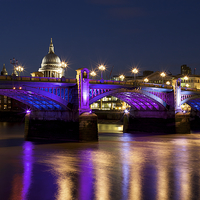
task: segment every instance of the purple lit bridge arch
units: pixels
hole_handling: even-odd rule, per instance
[[[89,97],[89,102],[90,106],[93,103],[106,96],[112,96],[116,97],[130,105],[133,109],[138,110],[168,110],[171,106],[171,109],[174,108],[174,101],[170,98],[173,98],[173,90],[172,88],[166,89],[168,88],[156,88],[146,87],[150,85],[146,84],[144,84],[136,87],[132,86],[120,85],[113,85],[115,86],[110,85],[96,84],[97,85],[91,84],[90,88]]]
[[[64,79],[64,80],[56,78],[43,78],[21,77],[16,77],[16,80],[12,80],[11,76],[0,76],[0,80],[2,77],[6,78],[0,82],[0,95],[4,95],[19,101],[25,104],[31,108],[31,110],[46,110],[50,111],[61,110],[71,110],[68,104],[75,104],[74,98],[73,98],[76,93],[76,79]],[[79,104],[76,102],[77,106]]]
[[[191,89],[189,90],[185,88],[183,88],[183,90],[181,92],[181,105],[185,103],[187,103],[193,110],[200,111],[200,90],[195,89]]]

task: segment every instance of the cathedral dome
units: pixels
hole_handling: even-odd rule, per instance
[[[48,65],[51,66],[57,67],[55,66],[60,67],[61,65],[61,61],[59,57],[54,53],[50,53],[46,55],[42,60],[41,66],[42,68]]]
[[[54,47],[52,42],[52,38],[51,37],[51,42],[49,47],[49,51],[47,55],[42,59],[41,68],[42,70],[51,69],[51,68],[53,69],[60,68],[61,66],[61,61],[59,57],[54,53]]]
[[[52,38],[51,37],[51,42],[49,47],[49,51],[47,55],[42,59],[41,67],[38,71],[43,73],[45,77],[54,77],[59,78],[63,76],[64,72],[63,68],[62,70],[61,62],[60,58],[54,53],[54,47],[52,42]]]

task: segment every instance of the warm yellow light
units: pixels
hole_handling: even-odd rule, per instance
[[[67,66],[67,62],[66,64],[63,60],[63,62],[61,62],[61,66],[62,68],[66,68]]]
[[[13,87],[14,90],[17,88]]]
[[[124,75],[120,75],[119,78],[123,81],[125,77]]]
[[[186,84],[186,87],[189,87],[189,84]]]
[[[145,77],[144,82],[148,82],[149,80],[150,79],[146,78]]]
[[[167,81],[166,84],[169,85],[170,85],[170,81]]]
[[[132,73],[137,74],[138,73],[138,69],[136,68],[135,67],[132,71]]]
[[[58,69],[57,72],[58,73],[62,73],[62,69]]]
[[[165,77],[166,75],[163,71],[160,75],[161,77]]]
[[[104,65],[100,65],[99,68],[99,70],[104,71],[105,70],[105,66]]]
[[[19,67],[16,67],[16,71],[21,72],[25,69],[21,66],[17,66]]]
[[[186,76],[185,75],[184,80],[188,80],[188,77]]]
[[[94,71],[93,71],[89,74],[94,77],[95,75],[96,77],[96,72]]]

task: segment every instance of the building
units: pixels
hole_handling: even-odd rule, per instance
[[[181,80],[181,87],[193,88],[200,89],[200,75],[189,75],[187,76],[179,75],[174,77],[176,77],[176,79],[180,78]]]
[[[111,96],[107,96],[103,98],[90,105],[90,108],[94,110],[123,110],[128,109],[131,107],[128,104],[122,101],[116,97]]]
[[[192,73],[192,72],[191,68],[186,65],[182,65],[181,68],[181,75],[191,75]]]
[[[42,73],[44,77],[49,77],[62,78],[60,77],[64,76],[65,65],[63,66],[61,61],[59,57],[55,54],[54,49],[53,42],[52,44],[52,39],[51,37],[51,42],[49,47],[49,51],[47,55],[42,59],[41,68],[37,71]],[[35,72],[34,72],[30,74],[33,76],[40,76],[42,75]]]
[[[1,72],[1,75],[8,75],[7,71],[5,67],[5,64],[3,64],[3,68]]]

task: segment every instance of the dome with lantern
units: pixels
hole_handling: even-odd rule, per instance
[[[61,61],[59,57],[54,53],[54,47],[52,42],[52,38],[51,37],[51,42],[49,47],[49,51],[47,55],[42,59],[41,67],[38,71],[43,73],[44,77],[50,77],[61,78],[64,74],[64,70],[61,65]]]

